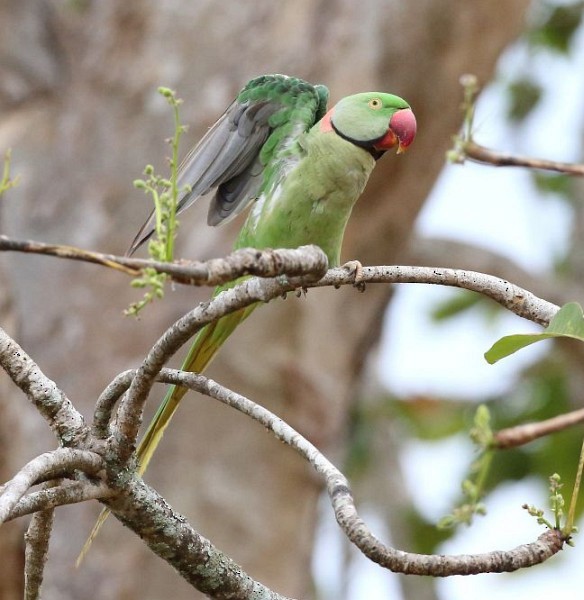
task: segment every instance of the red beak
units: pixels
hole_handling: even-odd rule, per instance
[[[388,130],[385,136],[375,144],[375,149],[384,151],[392,148],[398,145],[397,153],[400,154],[406,151],[413,141],[415,137],[417,128],[416,119],[411,109],[400,109],[395,112],[390,121]]]

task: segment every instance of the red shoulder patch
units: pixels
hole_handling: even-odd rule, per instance
[[[334,106],[324,115],[320,122],[320,132],[328,132],[333,131],[333,127],[331,121],[332,116],[334,111]]]

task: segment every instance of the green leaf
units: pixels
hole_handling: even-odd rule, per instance
[[[566,337],[579,340],[584,342],[584,317],[582,308],[577,302],[570,302],[563,306],[556,314],[551,321],[549,325],[542,333],[536,334],[518,334],[506,336],[497,341],[485,354],[486,361],[492,364],[514,353],[519,350],[541,340],[550,339],[560,337]]]
[[[558,6],[554,6],[549,2],[546,7],[548,11],[547,17],[541,25],[530,32],[528,36],[528,40],[530,44],[536,47],[540,46],[563,54],[568,53],[574,36],[582,20],[583,10],[583,3],[579,2],[574,4],[566,4]]]
[[[565,174],[552,174],[537,172],[532,172],[532,178],[538,190],[545,194],[557,194],[570,197],[572,190],[573,178]]]
[[[529,78],[525,77],[516,80],[509,85],[509,96],[510,104],[508,108],[508,116],[512,121],[519,122],[523,121],[533,110],[541,100],[542,92],[541,86]]]
[[[468,292],[466,290],[455,294],[446,300],[437,304],[437,306],[432,310],[431,317],[433,321],[438,322],[444,321],[453,317],[457,316],[470,309],[473,308],[482,301],[481,295],[475,292]]]

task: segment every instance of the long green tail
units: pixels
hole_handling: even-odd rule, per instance
[[[201,373],[206,369],[223,344],[240,323],[244,321],[258,304],[255,304],[230,314],[208,325],[200,331],[190,349],[181,369],[185,371]],[[144,473],[164,433],[182,398],[188,390],[182,387],[171,386],[166,394],[137,449],[139,468],[139,475]]]
[[[223,344],[240,323],[244,321],[259,304],[254,304],[230,314],[204,327],[197,335],[182,366],[182,370],[199,373],[203,372],[215,356]],[[144,473],[166,429],[188,388],[173,386],[169,387],[167,392],[137,449],[138,465],[138,471],[140,475]],[[109,515],[109,509],[103,509],[98,518],[76,561],[76,566],[80,565],[103,524]]]

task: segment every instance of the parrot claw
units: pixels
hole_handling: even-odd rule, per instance
[[[345,263],[342,267],[347,270],[354,275],[354,279],[353,284],[359,291],[364,292],[365,290],[365,283],[363,280],[363,266],[361,262],[357,260],[352,260]]]

